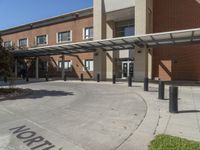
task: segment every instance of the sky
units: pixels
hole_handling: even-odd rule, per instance
[[[1,30],[21,25],[44,19],[51,17],[60,15],[74,11],[85,8],[92,7],[92,1],[94,0],[0,0],[0,30]]]

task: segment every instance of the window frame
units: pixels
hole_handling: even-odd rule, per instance
[[[29,43],[28,38],[23,38],[22,38],[18,40],[18,46],[19,48],[28,48],[29,47]],[[26,46],[22,46],[22,47],[20,45],[20,40],[25,40],[26,39]]]
[[[69,31],[65,31],[57,32],[56,35],[56,43],[58,44],[63,43],[67,43],[72,42],[72,36],[73,38],[72,34],[72,30],[67,30]],[[70,33],[70,40],[64,41],[59,41],[59,34],[61,33],[65,33],[68,32]]]
[[[135,20],[124,20],[126,21],[122,21],[116,22],[116,26],[115,35],[116,33],[115,37],[121,37],[134,36],[135,34]],[[125,30],[126,28],[129,29],[133,28],[133,34],[127,35],[124,34],[126,33]]]
[[[13,46],[13,42],[10,40],[8,41],[3,42],[3,47],[6,48],[11,48]],[[10,47],[5,47],[5,43],[8,42],[10,42]]]
[[[35,37],[35,42],[36,46],[39,46],[48,45],[48,34],[42,34],[44,35],[39,35]],[[46,43],[44,44],[38,44],[38,37],[42,37],[40,36],[46,36]]]
[[[90,72],[94,71],[94,59],[85,59],[84,62],[84,69],[82,70],[86,71],[90,71]],[[89,67],[87,67],[87,63],[86,62],[92,62],[93,63],[92,67],[93,66],[91,69],[91,65],[92,64],[88,63],[89,65]]]
[[[94,29],[93,26],[89,26],[91,27],[87,27],[83,28],[83,40],[92,40],[94,37]],[[93,32],[93,35],[92,36],[87,38],[86,35],[86,29],[92,29],[93,30],[92,34]]]

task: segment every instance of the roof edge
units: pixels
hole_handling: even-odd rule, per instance
[[[54,24],[61,23],[67,21],[71,21],[69,20],[76,19],[78,16],[79,18],[83,17],[92,16],[93,14],[93,7],[89,7],[89,8],[82,9],[74,11],[64,14],[52,17],[51,17],[37,21],[21,25],[17,26],[2,30],[0,30],[0,34],[1,36],[24,31],[32,29],[46,26]]]

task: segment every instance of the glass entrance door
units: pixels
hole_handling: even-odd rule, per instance
[[[123,61],[122,64],[122,78],[125,79],[129,76],[129,75],[133,77],[134,75],[134,63],[131,61]]]
[[[128,62],[122,62],[122,78],[127,78],[128,76]]]

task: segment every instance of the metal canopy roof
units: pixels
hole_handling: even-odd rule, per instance
[[[81,53],[90,52],[94,52],[98,49],[101,49],[105,51],[116,51],[120,50],[133,49],[136,47],[142,48],[147,47],[145,48],[150,48],[168,45],[184,44],[195,43],[200,43],[200,28],[195,29],[183,30],[168,32],[166,32],[150,34],[134,36],[125,37],[109,39],[96,41],[91,41],[75,43],[61,44],[59,45],[31,48],[24,50],[17,50],[13,51],[15,57],[27,57],[42,56],[55,55],[68,54]]]

